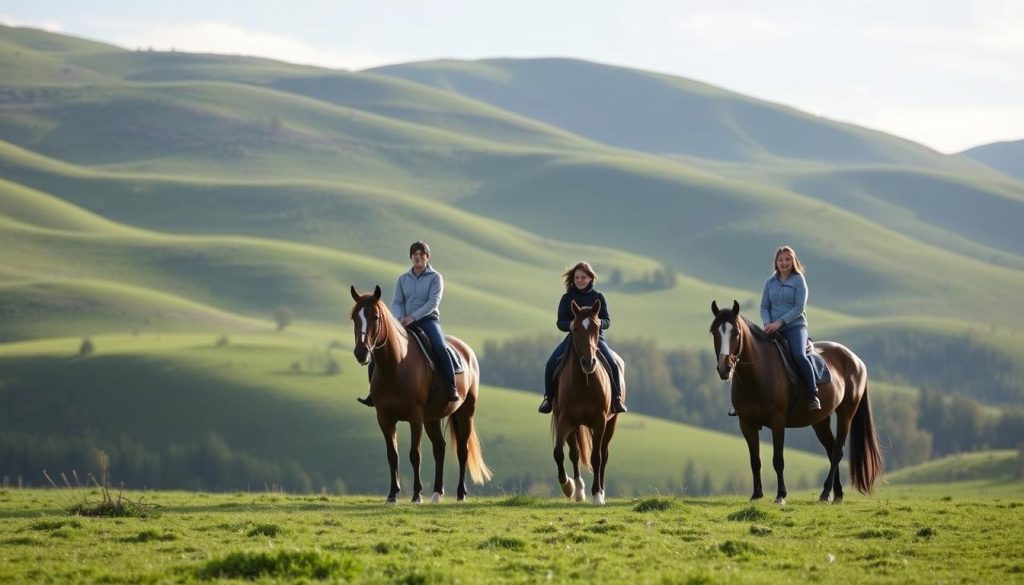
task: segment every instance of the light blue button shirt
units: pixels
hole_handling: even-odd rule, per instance
[[[779,280],[778,274],[773,274],[765,283],[760,307],[761,317],[764,324],[780,320],[783,322],[783,329],[807,324],[805,309],[808,296],[808,290],[804,276],[794,271],[784,282]]]

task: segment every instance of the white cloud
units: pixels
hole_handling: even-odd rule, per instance
[[[786,36],[789,25],[779,20],[768,17],[761,13],[737,11],[722,11],[720,12],[695,12],[677,18],[671,23],[673,31],[684,36],[691,41],[698,41],[710,44],[736,44],[740,38],[744,43],[770,41]]]
[[[137,23],[122,23],[117,25],[118,31],[111,37],[114,42],[128,48],[151,48],[157,50],[178,50],[187,52],[244,55],[270,58],[287,62],[353,70],[411,60],[402,56],[360,50],[342,51],[317,47],[296,38],[258,31],[220,22],[208,21],[199,21],[179,24],[157,25]]]

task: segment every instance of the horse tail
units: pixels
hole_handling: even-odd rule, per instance
[[[883,467],[883,462],[875,429],[868,397],[867,385],[865,384],[864,394],[853,417],[850,438],[850,475],[852,483],[861,494],[870,494],[873,490],[873,484],[882,471]]]
[[[477,434],[474,422],[472,417],[468,417],[462,424],[468,425],[467,453],[467,467],[471,480],[476,484],[480,485],[488,481],[492,478],[492,472],[483,460],[481,443]],[[452,443],[458,445],[458,439],[454,424],[448,424]]]
[[[581,424],[573,431],[572,435],[577,442],[580,462],[580,466],[585,469],[593,472],[591,464],[591,458],[593,447],[592,436],[589,428]]]

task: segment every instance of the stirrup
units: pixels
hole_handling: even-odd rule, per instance
[[[375,405],[372,398],[372,395],[368,394],[365,398],[361,397],[357,397],[357,401],[369,407],[374,407]]]
[[[809,400],[808,406],[808,410],[812,411],[816,411],[821,410],[822,407],[819,398],[816,396],[812,396]]]

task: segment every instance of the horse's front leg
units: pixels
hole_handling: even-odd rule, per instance
[[[776,472],[778,488],[775,503],[781,505],[785,505],[785,499],[788,494],[785,484],[784,475],[784,457],[785,423],[778,423],[772,427],[773,451],[773,466]]]
[[[607,424],[605,430],[603,442],[601,447],[602,455],[602,465],[600,471],[600,485],[601,493],[604,494],[605,478],[605,472],[609,457],[609,445],[614,434],[617,421],[617,415],[614,415]]]
[[[750,500],[756,500],[763,497],[763,491],[761,479],[761,464],[759,450],[759,444],[758,429],[753,425],[747,423],[741,418],[739,422],[741,431],[747,443],[753,482],[753,493]]]
[[[592,495],[592,503],[596,505],[605,505],[605,499],[601,471],[603,467],[604,437],[606,429],[605,420],[591,428],[593,446],[591,454],[591,468],[594,473],[594,482],[591,489]]]
[[[431,499],[433,503],[439,503],[444,494],[443,481],[443,473],[445,450],[446,444],[443,437],[440,420],[425,422],[425,429],[432,446],[435,465],[435,474],[434,479],[433,494]]]
[[[410,428],[410,449],[409,456],[413,475],[414,487],[411,502],[417,504],[422,503],[422,486],[420,470],[421,460],[421,442],[423,431],[423,420],[415,419],[409,422]]]
[[[553,450],[553,457],[556,464],[557,478],[560,487],[563,493],[567,497],[572,497],[574,485],[567,476],[564,465],[564,461],[565,455],[564,450],[566,439],[568,432],[563,425],[559,422],[555,435],[555,444]],[[575,445],[570,442],[570,457],[572,460],[575,449]],[[578,459],[578,451],[576,457]]]
[[[400,490],[398,474],[398,466],[399,462],[396,421],[387,419],[382,415],[380,410],[378,410],[378,422],[384,436],[387,453],[387,458],[390,470],[390,490],[386,501],[389,503],[395,503]]]
[[[581,456],[580,447],[580,430],[577,428],[570,430],[568,437],[569,453],[569,459],[573,469],[573,476],[569,483],[567,496],[572,498],[575,502],[582,502],[585,497],[585,483],[582,478],[579,465]],[[567,488],[564,483],[562,488],[564,493]]]

